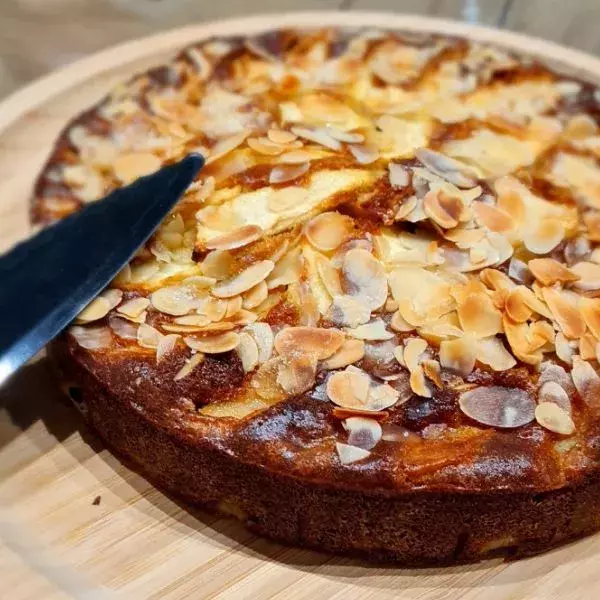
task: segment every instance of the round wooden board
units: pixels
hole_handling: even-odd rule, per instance
[[[380,567],[303,550],[284,547],[252,535],[236,522],[178,505],[114,458],[83,425],[73,409],[62,402],[43,360],[25,367],[0,393],[0,478],[0,581],[9,598],[109,598],[113,597],[152,598],[309,598],[313,600],[336,598],[484,598],[489,600],[515,598],[595,598],[600,534],[538,557],[511,563],[496,561],[452,568],[412,570]],[[185,44],[210,36],[248,33],[276,27],[334,25],[383,27],[461,35],[536,54],[572,72],[600,80],[600,60],[549,43],[519,35],[438,20],[389,14],[320,12],[257,17],[192,26],[119,46],[82,60],[28,86],[0,104],[0,251],[28,233],[28,202],[34,180],[59,131],[69,119],[98,100],[117,83],[150,66],[164,62]]]

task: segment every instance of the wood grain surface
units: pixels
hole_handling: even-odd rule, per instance
[[[360,562],[280,545],[250,534],[237,522],[182,505],[164,495],[111,455],[60,395],[42,358],[23,369],[0,393],[0,479],[0,599],[125,598],[315,599],[365,600],[374,598],[490,600],[529,599],[597,599],[600,535],[590,537],[541,556],[512,563],[498,561],[448,568],[411,570]],[[6,247],[27,233],[27,204],[33,180],[60,129],[70,117],[99,99],[105,92],[128,75],[166,59],[187,42],[211,34],[249,32],[282,23],[325,23],[374,24],[461,33],[546,55],[557,61],[594,74],[600,81],[600,60],[509,34],[441,22],[347,12],[344,16],[327,14],[258,19],[184,29],[137,42],[89,58],[28,87],[0,105],[0,247]]]

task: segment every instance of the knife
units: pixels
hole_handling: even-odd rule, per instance
[[[155,230],[191,183],[205,161],[199,154],[191,154],[179,162],[165,167],[153,174],[141,178],[128,186],[115,190],[102,200],[90,204],[18,245],[0,259],[0,385],[13,373],[67,326],[96,295],[104,289]]]

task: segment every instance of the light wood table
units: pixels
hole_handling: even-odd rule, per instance
[[[61,401],[43,362],[24,368],[7,388],[0,390],[0,434],[0,596],[2,600],[145,598],[281,599],[340,600],[394,599],[505,600],[520,598],[546,600],[597,599],[600,534],[534,558],[513,563],[492,562],[449,568],[416,570],[370,566],[360,562],[282,546],[252,535],[234,521],[178,505],[122,464],[83,426],[73,410]],[[47,71],[114,43],[169,27],[250,11],[250,7],[269,11],[299,8],[292,1],[184,0],[0,0],[0,88],[4,93]],[[12,123],[0,136],[0,246],[21,237],[27,229],[26,202],[34,177],[56,133],[68,118],[88,106],[113,84],[200,35],[195,29],[158,38],[103,57],[111,66],[100,71],[97,59],[90,59],[3,103],[0,124]],[[593,25],[600,10],[590,2],[571,0],[568,9],[548,0],[523,2],[406,0],[402,2],[363,0],[304,0],[302,8],[390,9],[420,12],[524,30],[594,51],[598,49]],[[600,74],[600,62],[571,55],[570,63]],[[544,51],[543,44],[515,42],[522,49]],[[487,32],[485,39],[496,41],[498,34]]]

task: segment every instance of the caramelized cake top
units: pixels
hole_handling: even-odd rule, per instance
[[[268,450],[273,439],[316,477],[327,468],[380,474],[378,486],[433,481],[439,487],[472,485],[469,478],[487,478],[487,485],[501,487],[511,479],[547,487],[559,485],[572,471],[594,465],[598,451],[600,304],[600,95],[593,85],[561,76],[532,60],[463,39],[409,36],[389,31],[280,31],[253,38],[215,39],[188,47],[175,60],[125,83],[66,129],[39,180],[32,208],[37,221],[50,222],[191,151],[205,155],[207,165],[159,230],[109,287],[81,313],[68,333],[74,353],[111,388],[139,403],[148,415],[217,437],[246,457],[257,453],[274,468],[290,468],[285,453]]]

